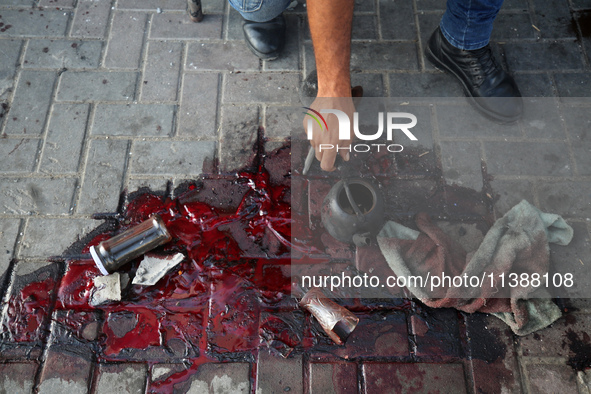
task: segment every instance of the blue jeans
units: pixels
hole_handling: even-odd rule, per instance
[[[494,20],[504,0],[448,0],[446,11],[440,23],[440,27],[444,36],[455,47],[466,50],[472,50],[481,48],[488,44],[492,30]],[[270,20],[282,13],[292,0],[229,0],[231,6],[237,10],[246,20],[261,22]]]
[[[494,20],[500,9],[504,0],[448,0],[446,11],[440,23],[441,30],[446,39],[454,46],[460,49],[467,50],[473,50],[481,48],[488,44],[492,30]]]
[[[266,22],[278,16],[288,7],[292,0],[229,0],[230,5],[242,15],[244,19],[256,22]]]

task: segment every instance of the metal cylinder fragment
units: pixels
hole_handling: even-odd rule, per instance
[[[145,221],[107,240],[100,242],[98,245],[90,247],[90,253],[95,263],[103,275],[107,275],[114,272],[121,266],[135,258],[171,240],[171,236],[159,215],[155,214]]]

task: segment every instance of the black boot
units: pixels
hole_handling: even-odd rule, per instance
[[[476,50],[461,50],[451,45],[443,35],[438,27],[430,38],[425,49],[427,59],[438,68],[448,71],[460,80],[467,94],[476,108],[486,115],[496,120],[506,123],[518,120],[523,112],[523,104],[519,90],[513,78],[505,72],[495,60],[489,45]]]
[[[244,20],[242,25],[245,39],[248,47],[255,55],[264,60],[272,60],[277,58],[285,45],[286,35],[286,24],[284,16],[280,15],[275,18],[266,22],[256,22]]]

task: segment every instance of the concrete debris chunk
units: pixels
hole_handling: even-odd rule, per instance
[[[155,256],[145,256],[137,270],[134,278],[131,284],[142,285],[154,285],[168,272],[182,261],[185,257],[181,252],[174,255],[165,257]]]
[[[94,278],[94,287],[90,302],[90,305],[95,306],[101,305],[110,302],[121,300],[121,279],[119,273],[113,273],[113,274],[102,276],[98,276]]]

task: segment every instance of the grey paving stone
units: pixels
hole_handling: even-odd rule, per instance
[[[110,34],[107,46],[107,51],[104,63],[105,67],[117,69],[118,68],[130,68],[134,69],[139,66],[140,58],[142,51],[142,45],[147,25],[148,14],[141,12],[120,12],[116,11],[113,18]]]
[[[574,9],[587,9],[591,8],[591,1],[589,0],[572,0],[572,4]]]
[[[32,9],[23,12],[23,10],[5,9],[0,16],[0,23],[2,26],[0,29],[0,37],[10,37],[14,36],[21,37],[62,37],[66,34],[66,29],[69,17],[68,12],[60,11]]]
[[[352,27],[352,40],[374,40],[378,38],[377,17],[374,15],[363,15],[355,14],[353,18]]]
[[[259,102],[272,103],[299,104],[298,90],[300,82],[300,75],[293,73],[269,73],[252,73],[230,74],[226,76],[226,82],[224,88],[223,97],[224,103],[240,103]]]
[[[40,139],[31,139],[27,138],[19,139],[14,139],[0,139],[0,172],[5,173],[24,173],[33,171],[37,152],[39,148]]]
[[[515,80],[523,97],[550,97],[554,96],[553,84],[548,74],[538,74],[540,73],[532,74],[519,73],[517,74],[512,74]]]
[[[536,37],[535,31],[533,27],[529,13],[524,12],[522,13],[512,13],[500,12],[495,20],[493,30],[491,36],[491,40],[499,41],[511,39],[526,39],[530,38],[532,39]]]
[[[422,48],[427,48],[428,40],[432,34],[439,25],[441,19],[443,15],[442,10],[437,12],[419,13],[419,19],[420,33],[419,38],[422,44]],[[424,52],[419,54],[419,57],[424,65],[425,70],[432,71],[437,69],[425,58]]]
[[[129,178],[125,186],[129,192],[138,190],[141,188],[148,188],[152,191],[165,191],[167,186],[167,179],[149,179],[133,178]]]
[[[10,39],[0,40],[0,51],[3,55],[3,60],[0,64],[0,98],[10,88],[14,85],[14,77],[16,68],[16,64],[19,58],[22,45],[22,41]]]
[[[41,7],[47,8],[51,8],[53,7],[62,9],[64,8],[68,9],[74,7],[74,0],[40,0],[38,5]]]
[[[89,71],[71,72],[67,71],[62,74],[59,84],[57,96],[57,101],[132,101],[134,97],[137,78],[137,73],[133,72],[93,72]]]
[[[147,367],[143,364],[135,364],[130,363],[126,364],[99,364],[99,374],[97,384],[97,394],[108,394],[112,393],[131,394],[140,394],[144,392],[147,372]]]
[[[386,97],[386,91],[383,80],[384,76],[382,74],[372,73],[355,73],[355,72],[351,74],[351,86],[362,86],[363,90],[363,97]]]
[[[195,70],[199,71],[204,70],[239,71],[255,71],[259,70],[259,59],[248,49],[243,41],[228,41],[217,43],[201,43],[197,42],[189,44],[188,52],[185,65],[185,70]]]
[[[143,136],[155,136],[164,137],[172,135],[173,118],[175,114],[175,105],[153,104],[127,104],[123,105],[111,104],[97,104],[92,129],[92,135]]]
[[[185,0],[117,0],[117,9],[143,10],[156,11],[159,7],[164,11],[184,11],[187,5]]]
[[[494,175],[528,175],[551,176],[570,176],[573,172],[572,165],[569,158],[569,153],[567,145],[561,142],[551,143],[509,142],[484,142],[485,151],[486,151],[488,173]]]
[[[131,173],[134,174],[168,175],[173,176],[178,174],[189,175],[199,175],[203,170],[204,164],[211,163],[215,154],[215,142],[211,141],[136,141],[133,146],[131,158]]]
[[[351,68],[356,69],[361,69],[365,71],[376,70],[418,70],[417,47],[414,43],[353,43],[351,50]]]
[[[417,10],[424,10],[429,11],[438,10],[443,11],[447,8],[445,3],[438,0],[415,0],[416,4]]]
[[[52,394],[62,392],[66,392],[70,394],[85,394],[89,392],[88,383],[90,381],[93,364],[89,356],[88,358],[72,353],[61,352],[58,350],[49,348],[40,379],[40,383],[38,387],[38,393],[43,394]]]
[[[244,36],[243,31],[241,25],[242,18],[240,14],[230,6],[227,22],[225,28],[224,34],[224,38],[228,40],[244,40]]]
[[[591,120],[589,116],[591,112],[591,108],[587,107],[568,107],[563,109],[564,119],[570,139],[570,143],[574,154],[575,162],[577,165],[577,173],[580,175],[591,175]]]
[[[300,18],[295,15],[286,15],[287,30],[287,34],[285,46],[279,58],[272,61],[263,61],[263,68],[265,71],[282,70],[294,71],[300,69],[299,33],[300,25]]]
[[[393,73],[389,74],[390,88],[390,97],[463,97],[464,95],[461,85],[453,76],[439,72],[437,73],[422,73],[418,74],[398,73]]]
[[[564,181],[560,182],[544,182],[539,184],[537,188],[537,193],[540,203],[540,207],[543,211],[555,213],[565,217],[574,218],[582,218],[587,220],[591,220],[591,182],[585,181],[575,182],[577,181]]]
[[[524,100],[524,112],[521,121],[522,127],[525,133],[528,138],[543,138],[563,140],[567,137],[563,130],[563,125],[561,121],[561,116],[556,103],[553,99],[541,98],[526,98]]]
[[[570,74],[564,73],[558,73],[554,75],[558,92],[560,97],[590,97],[591,95],[590,83],[591,79],[591,73],[587,72],[585,73],[574,73]]]
[[[379,0],[381,24],[380,22],[381,32],[382,39],[399,40],[414,40],[418,39],[412,2],[401,0]]]
[[[256,392],[267,393],[274,393],[291,392],[298,393],[303,392],[302,371],[302,356],[298,355],[285,359],[270,353],[269,349],[260,349],[257,366]]]
[[[528,385],[531,392],[544,393],[556,393],[561,392],[563,393],[570,392],[574,393],[578,391],[576,375],[572,368],[566,365],[527,365]]]
[[[150,39],[168,39],[199,40],[216,39],[221,38],[222,20],[222,15],[210,15],[201,22],[197,23],[192,22],[185,12],[176,14],[170,13],[163,13],[161,14],[155,14],[152,18],[150,33]]]
[[[508,65],[510,70],[521,70],[525,71],[544,70],[583,69],[583,64],[579,44],[574,42],[560,41],[555,42],[535,42],[537,43],[522,42],[508,43],[503,45],[504,51],[506,55]]]
[[[311,394],[331,394],[344,393],[357,394],[357,366],[353,363],[311,363],[310,366],[309,386]]]
[[[12,6],[31,7],[35,4],[31,1],[15,0],[0,0],[0,6]]]
[[[437,106],[437,119],[439,126],[439,133],[442,138],[457,137],[517,137],[521,136],[521,131],[518,124],[511,124],[501,125],[486,118],[479,113],[475,108],[470,105],[450,105],[444,104]]]
[[[4,132],[8,134],[26,134],[31,135],[40,134],[43,130],[47,113],[49,108],[56,78],[56,73],[49,71],[35,71],[25,70],[20,73],[19,80],[7,119]]]
[[[55,104],[52,108],[50,119],[41,161],[40,171],[54,174],[65,173],[73,173],[77,172],[80,161],[80,156],[85,135],[89,109],[89,104]]]
[[[89,219],[57,219],[29,218],[26,224],[19,254],[19,258],[28,257],[38,257],[45,258],[61,254],[73,243],[97,227],[97,221]],[[47,236],[52,233],[56,236]]]
[[[181,66],[182,44],[175,42],[149,41],[148,52],[141,86],[142,86],[141,101],[173,101],[177,100],[177,92],[179,85],[179,78]]]
[[[466,393],[466,385],[463,368],[462,364],[407,364],[385,363],[363,363],[363,373],[365,377],[365,388],[366,392],[403,392],[414,391],[418,388],[425,392],[431,392],[438,391],[441,393]]]
[[[81,0],[78,1],[70,32],[70,36],[74,37],[89,38],[104,38],[108,24],[111,8],[111,0]]]
[[[0,189],[1,203],[0,213],[22,215],[39,214],[60,215],[69,214],[73,195],[75,190],[75,179],[69,179],[24,178],[10,179],[0,179]]]
[[[491,186],[494,192],[495,203],[494,206],[497,217],[501,217],[514,206],[524,199],[533,204],[534,202],[534,195],[531,182],[527,180],[499,180],[493,179],[491,182]]]
[[[178,119],[178,135],[184,137],[194,137],[204,139],[212,139],[217,136],[216,119],[220,79],[218,74],[185,74],[183,80],[182,93]]]
[[[2,376],[0,384],[0,390],[4,393],[31,393],[33,389],[35,376],[38,367],[36,363],[8,363],[0,365],[0,373]]]
[[[301,108],[297,107],[290,107],[270,106],[266,108],[265,119],[265,136],[270,138],[281,139],[296,135],[296,133],[304,133],[303,122],[303,116]]]
[[[448,184],[455,184],[476,190],[481,190],[483,183],[481,169],[481,159],[480,144],[476,142],[440,142],[441,152],[441,157],[443,169],[443,174]]]
[[[79,199],[75,210],[79,213],[89,214],[97,212],[114,212],[116,211],[123,182],[123,176],[127,153],[128,142],[124,140],[93,140],[90,144],[90,148],[86,162],[86,169],[83,182],[81,188]]]
[[[175,392],[185,392],[189,394],[214,393],[220,393],[245,394],[250,392],[250,374],[249,370],[250,366],[248,363],[209,363],[200,366],[196,373],[186,382],[175,385]]]
[[[375,2],[373,1],[359,0],[355,0],[354,11],[357,12],[375,12]]]
[[[0,219],[0,280],[4,280],[12,258],[15,257],[14,254],[15,246],[19,230],[21,219]]]
[[[221,171],[231,171],[242,167],[250,162],[254,156],[253,147],[257,137],[257,133],[260,122],[259,108],[256,106],[237,106],[225,105],[222,109],[222,120],[220,140],[220,153],[219,160]]]
[[[65,67],[69,69],[84,68],[98,68],[102,49],[102,43],[98,41],[64,40],[31,40],[28,45],[23,66],[25,68],[61,68]]]
[[[525,10],[529,8],[528,0],[505,0],[501,9],[506,10],[512,9],[517,10]]]
[[[542,0],[533,0],[533,7],[535,14],[536,25],[539,29],[542,38],[555,38],[576,37],[576,33],[572,26],[572,17],[569,8],[569,4],[568,0],[557,0],[549,2]]]

